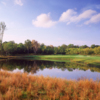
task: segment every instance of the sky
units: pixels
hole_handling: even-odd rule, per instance
[[[6,41],[14,41],[17,43],[24,43],[27,39],[31,40],[35,40],[39,42],[40,43],[44,43],[45,45],[49,45],[60,46],[63,44],[69,45],[67,44],[82,45],[86,45],[90,46],[93,44],[100,45],[100,0],[0,0],[0,21],[4,21],[6,25],[6,29],[4,33],[3,42]]]

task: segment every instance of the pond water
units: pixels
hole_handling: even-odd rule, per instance
[[[67,62],[61,62],[45,61],[30,60],[26,59],[24,60],[16,59],[13,59],[9,60],[1,60],[0,63],[0,70],[2,71],[17,72],[22,72],[20,73],[26,72],[32,75],[40,75],[54,77],[62,78],[71,79],[77,79],[75,80],[82,78],[86,78],[95,80],[99,78],[100,80],[100,66],[96,66],[90,65],[92,66],[80,65],[75,63]]]

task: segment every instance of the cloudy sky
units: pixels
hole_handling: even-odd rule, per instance
[[[58,46],[64,44],[68,45],[69,44],[81,45],[85,45],[85,44],[89,46],[92,44],[100,45],[100,0],[0,0],[0,21],[4,21],[5,22],[7,27],[6,28],[4,36],[3,41],[10,41],[14,40],[16,43],[20,43],[20,42],[24,43],[24,41],[28,39],[33,40],[33,39],[38,41],[39,43],[43,43],[47,45],[51,45]]]

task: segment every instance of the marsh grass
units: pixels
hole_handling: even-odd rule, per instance
[[[21,74],[19,73],[12,73],[4,72],[0,71],[0,100],[100,100],[100,80],[96,81],[85,79],[80,79],[76,81],[77,80],[69,80],[57,78],[46,77],[40,76],[33,76],[29,75],[26,73]]]

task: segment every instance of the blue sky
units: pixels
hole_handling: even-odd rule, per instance
[[[14,40],[17,43],[24,43],[24,41],[28,39],[32,40],[36,40],[40,43],[43,43],[47,45],[51,45],[58,46],[64,44],[68,45],[69,44],[81,45],[85,45],[85,44],[89,46],[92,44],[100,45],[100,0],[0,0],[0,21],[4,21],[5,22],[7,27],[6,28],[4,35],[3,41],[10,41]]]

